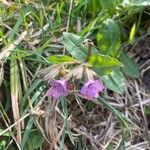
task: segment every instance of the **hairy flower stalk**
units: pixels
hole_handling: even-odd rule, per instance
[[[48,92],[47,96],[53,97],[53,98],[57,100],[58,99],[62,96],[67,96],[68,94],[67,85],[67,81],[65,79],[62,79],[58,80],[53,80],[51,83],[51,87]]]
[[[102,92],[104,89],[104,87],[101,81],[97,80],[88,80],[83,86],[81,90],[80,91],[80,92],[85,98],[90,100],[94,98],[98,98],[99,96],[99,92]]]
[[[85,61],[85,62],[89,62],[88,61],[92,53],[92,49],[94,45],[92,41],[93,40],[87,39],[84,41],[84,44],[86,44],[88,48],[88,52],[87,57]]]

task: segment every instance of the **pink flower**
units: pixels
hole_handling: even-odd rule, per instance
[[[58,99],[62,96],[67,96],[68,92],[66,85],[67,87],[67,81],[65,79],[61,79],[59,80],[53,80],[51,83],[51,87],[48,92],[47,96],[50,96],[54,98],[54,99]]]
[[[81,90],[80,91],[80,92],[85,98],[90,100],[91,99],[100,97],[99,96],[99,92],[102,92],[104,88],[103,83],[98,80],[88,80],[83,86]]]

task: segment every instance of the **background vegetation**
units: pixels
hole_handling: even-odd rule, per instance
[[[14,150],[18,149],[25,150],[45,150],[49,149],[80,150],[116,150],[135,150],[140,149],[147,150],[150,146],[150,137],[149,133],[150,127],[149,121],[150,107],[150,73],[149,69],[150,63],[150,1],[148,0],[56,0],[35,0],[31,1],[27,0],[19,0],[11,1],[1,0],[0,5],[0,82],[0,150],[9,149]],[[88,62],[92,70],[96,72],[106,87],[104,92],[97,100],[89,101],[77,95],[64,97],[57,101],[52,100],[47,94],[49,86],[46,79],[53,75],[50,67],[54,64],[67,66],[71,71],[73,66],[72,62],[79,62],[83,63],[87,55],[87,48],[83,43],[85,39],[90,39],[94,42],[93,54]]]

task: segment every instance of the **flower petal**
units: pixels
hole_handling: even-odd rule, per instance
[[[87,99],[98,98],[99,96],[99,92],[102,92],[104,88],[103,83],[98,80],[90,80],[86,82],[83,86],[80,91],[81,94],[84,95],[85,98]]]
[[[68,92],[66,87],[67,83],[65,79],[60,79],[62,80],[53,80],[51,83],[51,87],[48,92],[47,96],[50,96],[54,98],[54,99],[58,99],[62,96],[67,96]]]

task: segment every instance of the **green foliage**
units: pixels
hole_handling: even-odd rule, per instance
[[[92,68],[98,75],[102,76],[102,78],[107,88],[111,89],[113,91],[117,92],[121,94],[124,92],[124,77],[120,70],[119,72],[118,69],[116,73],[116,71],[112,72],[114,69],[120,67],[118,66],[123,66],[117,59],[108,55],[104,55],[100,54],[94,47],[93,50],[93,54],[89,59],[88,63],[90,64]],[[82,62],[84,62],[87,57],[87,48],[82,46],[83,40],[80,39],[84,39],[84,38],[74,35],[70,33],[64,33],[62,42],[65,46],[68,52],[74,57]],[[107,49],[105,51],[106,54],[110,53],[110,50],[111,50],[112,54],[114,53],[113,49],[111,49],[109,49],[109,44]],[[114,39],[114,43],[111,44],[113,45],[112,48],[116,43],[116,41]],[[117,52],[117,56],[119,52],[119,50],[118,49]],[[57,60],[57,62],[61,61],[62,63],[61,59],[59,60]],[[113,37],[110,38],[113,40]],[[64,57],[65,56],[61,57],[64,58]],[[53,56],[52,57],[53,59]],[[112,75],[109,75],[110,74]]]
[[[130,77],[137,78],[139,77],[140,73],[139,66],[131,59],[127,56],[128,55],[122,52],[120,58],[121,63],[122,61],[123,67],[121,68],[126,75]]]
[[[129,15],[132,15],[141,11],[146,7],[149,7],[150,5],[150,1],[148,0],[132,0],[129,2],[128,3],[126,7],[126,11],[127,10]]]
[[[21,149],[24,149],[25,146],[28,141],[28,139],[31,133],[31,129],[33,125],[34,119],[32,116],[28,121],[24,132],[22,141],[21,145]]]
[[[69,137],[72,143],[74,144],[74,140],[70,129],[68,123],[67,118],[68,120],[68,112],[67,103],[67,99],[64,97],[61,98],[61,103],[63,112],[64,122],[64,128],[63,133],[60,144],[59,149],[59,150],[63,150],[64,141],[65,141],[66,134],[68,134]]]
[[[103,22],[103,25],[99,30],[97,34],[97,38],[98,46],[100,50],[101,53],[104,54],[109,55],[113,57],[118,57],[120,53],[120,42],[121,44],[120,36],[120,32],[119,28],[117,24],[114,20],[110,19],[108,19]]]
[[[123,74],[119,69],[114,69],[116,70],[112,71],[110,75],[102,76],[101,78],[103,82],[104,82],[108,89],[112,90],[113,91],[118,93],[123,94],[123,93],[125,89],[125,80]]]
[[[28,107],[29,104],[27,100],[29,96],[32,96],[31,102],[34,103],[36,99],[37,101],[40,93],[41,94],[42,91],[39,90],[41,86],[40,85],[42,81],[41,79],[38,79],[34,81],[30,86],[30,88],[29,86],[26,92],[25,92],[23,97],[22,98],[22,105],[25,106],[27,105],[27,109],[29,106]],[[37,94],[38,91],[39,94]],[[35,99],[34,97],[35,95]],[[44,88],[43,89],[44,91]]]
[[[1,140],[0,143],[0,150],[1,150],[5,149],[7,144],[6,140]]]
[[[75,58],[81,61],[82,61],[86,58],[86,54],[84,50],[83,52],[83,49],[80,48],[80,44],[82,43],[84,39],[76,35],[69,33],[63,33],[62,45],[63,43],[69,53]]]
[[[87,7],[88,7],[88,11],[91,15],[92,14],[93,17],[95,17],[99,11],[101,7],[100,2],[101,1],[95,0],[91,0],[93,1],[89,1]]]
[[[36,150],[40,147],[41,147],[44,141],[43,135],[42,135],[41,131],[37,130],[33,131],[32,131],[29,136],[28,141],[28,142],[25,147],[24,150],[30,150],[28,149],[32,150]]]
[[[146,106],[144,110],[144,112],[146,115],[150,115],[150,107],[148,106]]]
[[[97,67],[101,68],[106,67],[115,67],[122,66],[122,64],[115,58],[111,57],[107,55],[103,55],[99,54],[97,55],[92,55],[89,60],[88,63],[93,67]]]
[[[49,56],[47,59],[48,61],[54,63],[58,63],[71,62],[76,62],[74,61],[76,60],[71,57],[64,55],[52,55],[54,56]]]
[[[115,11],[116,7],[118,4],[119,3],[123,0],[100,0],[100,3],[103,9],[108,10],[108,12],[113,13]]]
[[[149,12],[150,0],[144,0],[79,0],[73,1],[73,6],[69,5],[71,1],[55,1],[47,0],[37,1],[21,0],[17,1],[8,1],[8,3],[4,1],[0,2],[1,7],[0,8],[0,39],[1,53],[10,51],[10,55],[4,59],[0,61],[1,69],[0,70],[0,74],[4,74],[3,82],[0,91],[0,117],[1,127],[0,132],[3,132],[10,125],[14,124],[14,116],[12,110],[19,115],[19,119],[26,115],[31,111],[38,107],[44,111],[44,105],[47,100],[45,93],[49,87],[43,80],[43,76],[39,76],[38,72],[52,64],[62,64],[67,70],[66,72],[72,71],[71,69],[78,64],[84,64],[95,72],[98,77],[104,82],[105,88],[123,95],[125,88],[125,77],[139,78],[140,74],[139,66],[125,53],[121,51],[122,44],[132,44],[140,34],[141,25],[146,33],[147,23],[143,22],[142,14],[149,16]],[[22,142],[18,144],[12,137],[18,134],[15,125],[9,132],[5,132],[0,138],[0,149],[17,149],[20,145],[22,150],[30,150],[43,149],[42,144],[46,141],[45,138],[41,132],[37,127],[35,121],[36,117],[34,114],[20,122],[25,127],[21,129]],[[60,100],[61,106],[57,104],[57,109],[63,119],[63,129],[59,143],[59,149],[63,149],[67,139],[74,147],[77,145],[78,149],[87,149],[84,135],[79,137],[74,135],[71,127],[70,129],[69,119],[73,119],[71,115],[73,111],[69,109],[70,104],[74,106],[76,102],[72,102],[75,98],[83,110],[86,104],[76,97],[76,93],[72,93],[71,97],[62,97],[61,102]],[[128,123],[132,123],[129,119],[125,117],[122,110],[117,109],[111,105],[106,99],[98,98],[98,103],[100,103],[111,111],[122,125],[117,128],[125,128],[129,130]],[[87,38],[92,39],[94,44],[91,55],[88,54],[88,46],[82,43]],[[124,149],[126,139],[121,135],[120,149]],[[87,101],[91,109],[95,108],[95,103]],[[25,30],[27,34],[23,39],[20,40],[21,35]],[[113,145],[111,142],[107,148],[113,149]],[[149,114],[149,108],[145,109],[145,113]],[[66,25],[69,21],[69,29],[66,30]],[[68,14],[69,9],[71,9],[71,15]],[[82,110],[85,116],[87,112]],[[43,120],[44,116],[40,116]]]
[[[148,0],[132,0],[130,4],[130,6],[150,6],[150,1]]]
[[[23,21],[23,17],[20,15],[13,29],[12,28],[12,32],[10,32],[8,39],[10,42],[14,37],[17,32],[18,32],[19,28]]]
[[[132,26],[129,38],[129,43],[132,44],[133,44],[135,36],[134,38],[136,30],[136,24],[133,24],[133,28]]]
[[[76,59],[82,61],[80,62],[84,62],[87,56],[88,51],[86,46],[84,45],[83,44],[83,43],[85,39],[85,37],[78,36],[74,34],[70,33],[68,33],[64,32],[63,35],[62,43],[65,47],[68,52]],[[92,50],[93,54],[97,54],[98,52],[98,50],[94,47]]]
[[[106,75],[110,75],[111,73],[116,67],[101,67],[103,68],[99,67],[92,67],[92,70],[100,76],[100,77]]]

